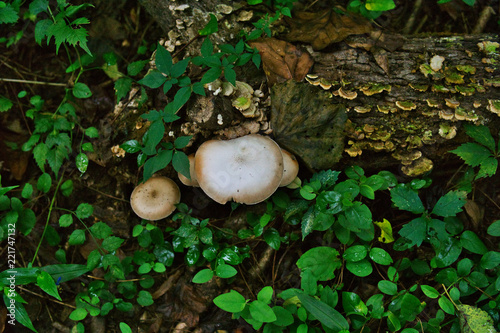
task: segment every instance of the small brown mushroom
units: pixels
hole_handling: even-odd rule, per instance
[[[197,182],[194,164],[195,162],[195,154],[193,153],[188,156],[190,167],[190,179],[189,179],[180,173],[178,173],[178,177],[181,182],[185,185],[188,186],[199,187],[198,180]]]
[[[287,151],[283,149],[282,148],[283,162],[283,176],[280,183],[280,187],[289,185],[289,184],[293,182],[296,177],[297,177],[299,169],[299,164],[297,160],[294,155]]]
[[[133,210],[138,216],[146,220],[151,220],[153,221],[162,219],[168,216],[177,208],[174,206],[180,202],[180,191],[176,183],[171,179],[164,177],[153,177],[136,187],[131,194],[130,203]]]

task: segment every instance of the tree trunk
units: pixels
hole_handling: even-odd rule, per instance
[[[441,159],[447,151],[455,148],[466,139],[461,128],[464,122],[487,125],[496,136],[499,125],[500,87],[498,35],[431,36],[423,37],[390,35],[374,32],[370,37],[365,35],[350,36],[345,41],[333,44],[319,52],[307,47],[315,63],[304,83],[278,83],[271,90],[271,125],[273,135],[280,145],[296,154],[310,170],[333,168],[339,161],[381,168],[400,163],[404,173],[415,177],[432,169],[433,162]],[[156,19],[171,40],[173,31],[177,31],[177,42],[186,43],[208,22],[208,12],[213,13],[219,18],[219,32],[210,36],[215,45],[219,40],[226,44],[246,23],[234,19],[242,9],[229,6],[213,1],[154,1],[146,0],[141,3]],[[253,84],[256,79],[254,72],[243,72],[236,79]],[[198,44],[194,43],[185,53],[191,55],[197,52]]]

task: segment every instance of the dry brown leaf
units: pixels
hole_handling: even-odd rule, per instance
[[[273,38],[263,38],[250,43],[251,46],[257,48],[261,56],[264,70],[266,74],[269,85],[271,86],[276,83],[289,80],[302,81],[310,69],[313,64],[313,61],[309,54],[300,50],[293,45],[287,42]]]
[[[478,205],[475,201],[469,200],[467,200],[464,207],[466,212],[469,216],[474,226],[474,227],[478,227],[481,222],[482,222],[484,215],[484,208]]]
[[[370,32],[372,28],[368,20],[353,14],[348,15],[346,14],[342,15],[330,9],[315,13],[307,12],[299,12],[295,14],[293,20],[287,20],[291,28],[291,32],[287,35],[287,39],[291,41],[298,41],[310,43],[315,50],[321,50],[333,43],[340,42],[350,35],[357,34],[362,34]]]

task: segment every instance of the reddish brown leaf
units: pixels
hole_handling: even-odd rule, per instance
[[[310,43],[315,50],[321,50],[333,43],[341,41],[350,35],[357,34],[362,34],[370,32],[372,28],[369,21],[359,16],[351,14],[346,14],[342,15],[330,9],[315,13],[307,12],[299,12],[295,14],[293,19],[287,20],[291,28],[291,32],[287,35],[287,39],[291,41],[298,41]]]
[[[250,45],[258,49],[262,59],[263,67],[267,77],[269,85],[271,86],[276,83],[286,81],[292,79],[296,81],[301,81],[309,71],[313,63],[313,61],[309,54],[300,50],[293,45],[287,42],[273,38],[264,38],[251,42]]]

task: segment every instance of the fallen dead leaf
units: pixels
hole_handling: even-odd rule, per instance
[[[478,205],[475,201],[469,200],[467,200],[464,207],[466,212],[469,216],[475,228],[477,228],[482,221],[484,216],[484,208]]]
[[[263,38],[250,43],[251,46],[257,48],[261,56],[264,70],[266,74],[269,86],[292,79],[296,81],[302,81],[310,69],[313,64],[313,60],[307,52],[299,50],[298,48],[288,42],[272,38]]]
[[[340,42],[350,35],[369,33],[372,29],[369,21],[357,15],[351,14],[345,14],[341,15],[333,10],[330,9],[314,13],[308,12],[299,12],[295,14],[293,19],[286,20],[291,27],[291,32],[287,35],[287,39],[291,41],[298,41],[310,43],[315,50],[321,50],[333,43]]]

